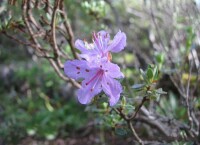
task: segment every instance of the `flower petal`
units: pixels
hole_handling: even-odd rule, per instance
[[[116,80],[108,76],[104,75],[102,81],[102,86],[103,90],[110,98],[109,100],[110,106],[114,106],[118,101],[120,97],[120,93],[122,92],[122,87],[120,83]]]
[[[120,67],[117,65],[110,62],[105,63],[103,66],[103,70],[104,68],[105,72],[109,77],[114,78],[123,78],[124,76],[122,72],[120,71]]]
[[[93,62],[94,61],[98,58],[99,58],[99,54],[97,53],[91,54],[93,53],[89,54],[83,53],[84,54],[80,54],[79,56],[89,62]]]
[[[97,76],[94,80],[91,81],[91,78],[89,79],[84,80],[82,83],[82,88],[78,90],[77,94],[79,102],[82,104],[86,104],[90,103],[93,97],[102,91],[101,83],[102,75]],[[88,83],[89,82],[91,83]]]
[[[126,45],[126,37],[125,33],[124,33],[120,31],[115,35],[115,36],[113,40],[109,46],[108,45],[107,51],[116,52],[114,53],[120,52],[123,48],[124,50],[124,48]]]
[[[110,36],[109,33],[108,33],[104,30],[102,30],[97,33],[100,37],[101,35],[102,40],[105,45],[107,45],[110,40]]]
[[[81,40],[79,40],[79,39],[75,41],[75,47],[81,51],[81,53],[87,53],[88,49],[85,47],[85,43]]]
[[[81,51],[81,54],[79,54],[80,57],[90,62],[94,60],[99,54],[100,53],[98,49],[94,48],[96,47],[92,45],[94,44],[90,44],[83,42],[84,41],[78,39],[77,41],[76,39],[75,46],[75,47]]]
[[[78,79],[83,78],[83,79],[91,77],[91,75],[95,74],[96,73],[98,69],[89,67],[89,63],[87,61],[83,60],[75,60],[71,61],[67,61],[64,65],[64,71],[67,76],[74,79]]]

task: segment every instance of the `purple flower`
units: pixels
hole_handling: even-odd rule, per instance
[[[111,42],[109,34],[106,31],[102,30],[97,33],[93,33],[93,43],[88,43],[85,41],[80,40],[76,40],[75,44],[76,48],[80,50],[81,52],[80,57],[85,59],[88,61],[98,61],[98,59],[105,58],[109,60],[111,59],[111,56],[109,52],[113,52],[115,53],[119,52],[124,49],[124,48],[126,45],[126,34],[120,31],[115,35],[113,40]]]
[[[83,104],[87,104],[91,102],[92,98],[103,90],[109,97],[110,106],[112,106],[116,104],[120,97],[120,93],[122,92],[122,87],[120,83],[116,80],[113,78],[122,78],[124,77],[122,73],[121,74],[120,69],[117,65],[110,62],[105,62],[105,60],[100,61],[102,62],[96,63],[92,63],[85,60],[75,60],[71,61],[67,61],[65,64],[64,68],[65,74],[69,77],[77,80],[79,79],[83,79],[82,83],[82,87],[77,91],[77,94],[79,102]]]
[[[125,76],[121,72],[119,66],[110,62],[111,59],[109,51],[114,52],[118,52],[125,48],[126,42],[126,35],[120,31],[116,35],[110,44],[110,38],[109,34],[104,31],[101,31],[93,35],[93,44],[89,44],[78,39],[75,44],[77,48],[81,51],[80,56],[85,60],[79,60],[67,61],[64,66],[64,71],[67,76],[76,80],[82,79],[82,86],[77,92],[78,99],[80,103],[85,104],[90,103],[93,97],[98,94],[103,90],[107,96],[108,94],[110,106],[115,105],[118,101],[120,97],[120,93],[122,92],[122,85],[114,78],[122,78]]]

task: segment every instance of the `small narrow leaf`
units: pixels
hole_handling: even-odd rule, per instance
[[[152,81],[153,76],[154,76],[152,68],[148,68],[147,73],[146,74],[150,82],[151,81]]]
[[[153,72],[153,80],[156,80],[158,77],[158,68],[159,67],[155,66]]]
[[[141,89],[145,87],[145,84],[135,84],[130,88],[137,89]]]
[[[160,88],[156,90],[156,93],[164,95],[165,94],[167,94],[167,92],[163,91],[162,88]]]

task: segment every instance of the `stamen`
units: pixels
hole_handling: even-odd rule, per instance
[[[87,72],[89,72],[89,70],[87,69],[84,70]]]
[[[99,36],[100,40],[100,44],[102,51],[104,48],[102,38],[103,37]]]
[[[93,39],[94,37],[93,42],[93,43],[96,47],[100,54],[101,52],[103,55],[103,50],[101,45],[99,41],[99,37],[97,37],[94,33],[93,37],[94,35]]]
[[[96,43],[94,39],[92,39],[94,45],[94,49],[95,47],[97,51],[98,50],[99,53],[103,53],[102,52],[99,48],[98,44]]]
[[[95,32],[93,32],[93,36],[94,40],[97,40],[97,37]]]
[[[76,67],[77,70],[80,70],[80,67]]]

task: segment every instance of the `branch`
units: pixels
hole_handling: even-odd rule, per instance
[[[134,119],[141,108],[147,100],[150,100],[146,97],[148,96],[144,96],[141,102],[137,108],[134,114],[131,114],[133,115],[129,118],[127,119],[130,120]]]
[[[51,59],[48,59],[50,63],[60,78],[64,79],[63,80],[71,82],[72,84],[73,85],[78,88],[81,88],[81,85],[72,79],[69,78],[63,75],[60,71],[58,67],[55,62]]]
[[[21,40],[17,38],[12,35],[9,34],[5,31],[1,32],[7,37],[15,41],[20,44],[24,45],[29,46],[35,49],[37,49],[39,48],[35,45],[31,43],[27,43],[23,41],[21,41]],[[41,48],[40,48],[41,50],[43,49]],[[44,49],[43,51],[45,51]]]
[[[131,130],[133,135],[136,139],[141,145],[144,145],[143,141],[142,141],[136,132],[131,122],[131,121],[126,122],[128,123],[129,127]]]
[[[187,112],[189,123],[190,130],[193,126],[193,120],[191,116],[191,111],[189,103],[189,96],[190,86],[191,74],[193,66],[193,61],[192,63],[189,59],[189,74],[187,82],[186,95],[185,101],[186,101]]]
[[[60,78],[64,79],[63,80],[71,82],[75,87],[80,88],[80,84],[79,84],[75,81],[65,76],[61,73],[59,68],[58,67],[55,62],[45,50],[44,52],[40,44],[36,38],[34,37],[34,33],[30,23],[29,22],[28,16],[32,14],[30,14],[30,9],[29,5],[28,0],[23,0],[22,9],[23,7],[23,14],[22,16],[29,33],[30,36],[34,44],[37,51],[41,53],[42,53],[42,54],[50,63]]]
[[[56,34],[55,30],[56,28],[55,24],[56,20],[56,13],[58,8],[60,4],[60,0],[57,0],[56,2],[55,0],[54,7],[52,15],[51,27],[52,31],[52,35],[53,47],[55,59],[57,63],[57,65],[61,68],[63,68],[63,65],[60,60],[60,53],[56,40]]]
[[[70,46],[73,56],[75,59],[79,59],[79,58],[76,52],[74,44],[74,37],[72,29],[67,17],[67,14],[65,13],[64,6],[64,0],[61,0],[60,4],[60,8],[62,12],[61,14],[60,12],[61,16],[61,17],[64,21],[64,25],[69,37],[67,40]]]
[[[133,135],[136,139],[141,145],[144,145],[143,141],[142,141],[136,132],[132,124],[130,119],[123,113],[121,108],[115,109],[117,108],[113,108],[113,110],[125,120],[131,131]]]
[[[154,120],[151,119],[146,117],[141,116],[136,118],[135,117],[134,121],[140,121],[145,123],[153,127],[154,128],[155,128],[161,133],[165,136],[169,136],[169,134],[165,128],[164,129],[163,125],[161,125],[158,121]]]

